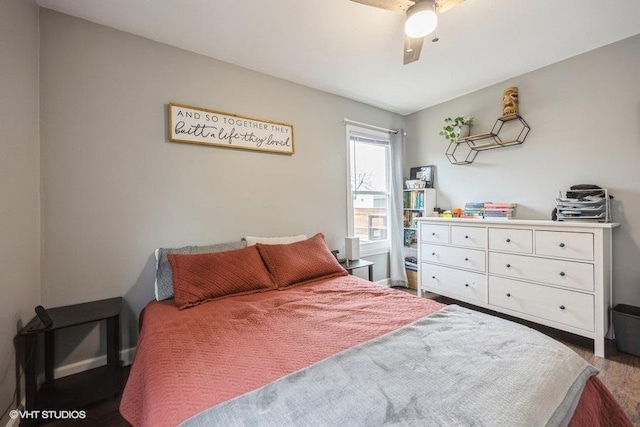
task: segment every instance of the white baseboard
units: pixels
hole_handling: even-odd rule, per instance
[[[106,355],[97,357],[76,362],[58,367],[54,371],[54,377],[55,379],[71,375],[106,365]],[[131,348],[120,350],[120,358],[125,366],[131,365],[135,351],[135,347]]]

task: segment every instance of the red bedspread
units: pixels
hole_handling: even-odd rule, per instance
[[[210,407],[261,386],[348,348],[396,329],[441,308],[442,304],[376,285],[353,276],[345,276],[290,288],[222,299],[179,311],[172,301],[152,302],[145,308],[143,324],[133,365],[123,395],[120,409],[123,416],[135,426],[173,426]],[[580,403],[574,421],[580,413],[588,419],[607,419],[622,411],[608,391],[596,378],[592,378]],[[603,404],[601,397],[612,400]]]

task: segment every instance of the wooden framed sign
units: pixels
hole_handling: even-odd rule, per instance
[[[277,122],[260,120],[206,109],[173,103],[169,103],[169,141],[176,142],[217,146],[231,148],[270,152],[292,155],[294,151],[293,129],[292,125]]]

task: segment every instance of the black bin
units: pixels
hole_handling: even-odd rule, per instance
[[[617,304],[613,309],[613,323],[616,341],[616,346],[618,350],[638,356],[640,356],[640,307],[623,304]]]

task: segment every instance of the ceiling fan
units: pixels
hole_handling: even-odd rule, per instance
[[[437,13],[442,13],[456,6],[465,0],[357,0],[350,0],[354,2],[395,12],[406,13],[404,49],[404,64],[406,65],[419,59],[425,37],[429,34],[434,31],[437,25]]]

